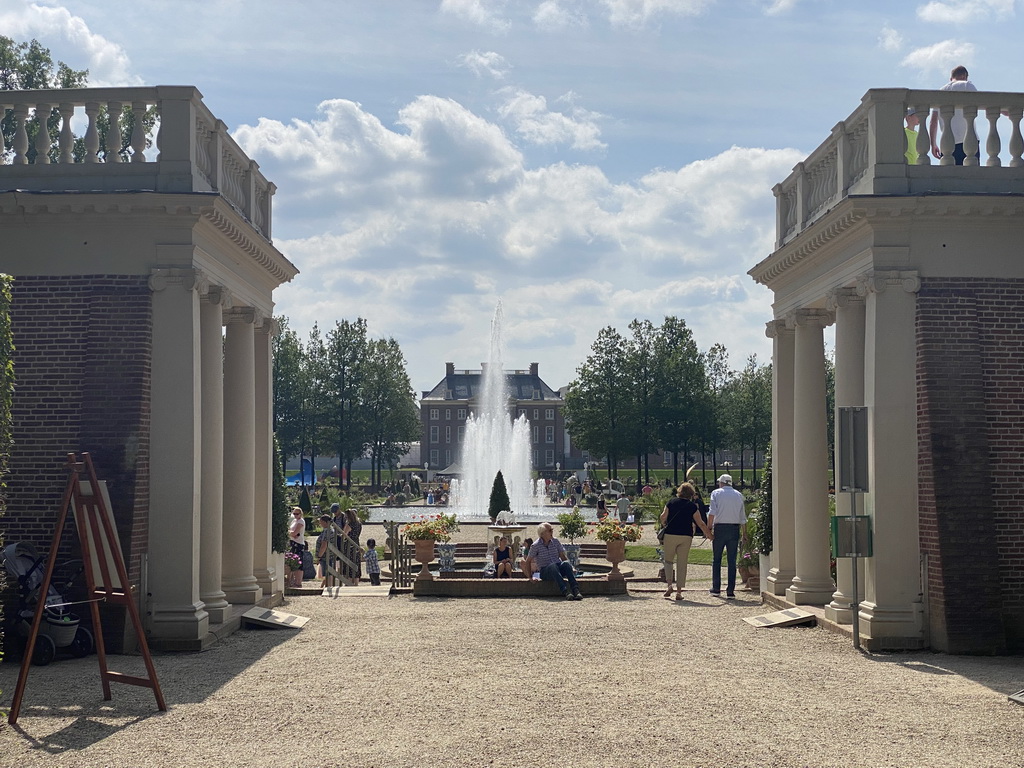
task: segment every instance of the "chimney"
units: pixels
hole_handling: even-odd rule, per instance
[[[453,362],[446,362],[446,376],[450,376],[454,375],[455,370]]]
[[[536,361],[530,364],[529,373],[533,376],[539,376],[539,365]]]

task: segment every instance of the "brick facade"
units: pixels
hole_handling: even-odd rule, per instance
[[[151,328],[151,294],[145,276],[88,275],[84,276],[21,276],[14,279],[11,318],[15,349],[16,387],[13,405],[13,445],[8,482],[8,507],[5,536],[7,542],[27,541],[44,553],[49,550],[66,479],[66,453],[90,451],[100,480],[106,480],[131,583],[140,585],[141,556],[148,548],[148,507]],[[118,650],[131,639],[123,639],[125,611],[118,609],[105,616],[105,634],[110,650]],[[59,561],[73,556],[77,537],[72,526],[66,531]]]
[[[1024,445],[1024,280],[959,278],[923,279],[917,306],[917,348],[920,544],[927,561],[926,585],[932,648],[954,653],[995,653],[1024,649],[1024,485],[1019,474]]]

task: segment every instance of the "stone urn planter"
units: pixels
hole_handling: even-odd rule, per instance
[[[607,542],[607,546],[606,559],[612,563],[612,568],[608,575],[608,580],[620,580],[624,578],[618,566],[625,558],[625,540],[613,540]]]
[[[433,577],[429,570],[428,565],[434,558],[434,548],[435,542],[431,539],[419,539],[414,540],[416,561],[422,564],[422,570],[416,575],[416,580],[432,580]]]
[[[452,543],[438,543],[435,545],[440,572],[450,572],[455,571],[455,558],[456,544]]]

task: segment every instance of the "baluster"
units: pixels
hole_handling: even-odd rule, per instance
[[[917,116],[919,117],[919,126],[916,141],[916,149],[918,156],[917,165],[931,165],[931,140],[928,131],[928,125],[930,113],[930,109],[925,105],[914,105],[913,107]]]
[[[36,105],[35,117],[38,128],[34,142],[34,146],[36,151],[35,164],[50,164],[49,152],[50,144],[50,138],[48,124],[48,119],[51,113],[51,105],[44,103],[40,103]]]
[[[1024,108],[1020,107],[1011,107],[1007,112],[1011,125],[1011,134],[1008,147],[1011,158],[1009,164],[1010,167],[1021,167],[1024,163],[1022,156],[1024,153],[1024,138],[1021,131],[1021,121],[1024,116]]]
[[[131,144],[132,152],[131,163],[137,163],[145,162],[146,136],[144,122],[147,106],[145,102],[136,101],[132,103],[133,121],[133,125],[131,137]]]
[[[19,165],[28,164],[27,153],[29,145],[26,127],[26,123],[28,112],[28,106],[25,104],[15,104],[13,111],[13,115],[16,127],[14,138],[12,144],[14,151],[13,164]]]
[[[122,140],[120,124],[120,120],[122,113],[122,103],[118,101],[110,101],[107,106],[109,118],[109,127],[106,136],[104,157],[104,161],[110,163],[121,163],[122,159],[120,155],[120,151],[122,144]]]
[[[59,111],[61,118],[61,128],[58,141],[59,151],[58,162],[62,164],[70,164],[74,162],[73,152],[74,144],[74,139],[71,126],[71,123],[75,109],[74,104],[65,102],[59,105]]]
[[[963,109],[963,115],[967,125],[966,132],[963,144],[965,156],[964,163],[965,166],[975,166],[979,165],[979,140],[975,128],[975,120],[979,109],[975,106],[965,106]]]
[[[955,111],[953,106],[946,104],[939,107],[939,112],[941,131],[941,135],[939,143],[939,147],[942,157],[939,164],[943,166],[954,165],[956,160],[953,155],[955,150],[955,140],[950,125]]]
[[[988,166],[997,167],[1001,165],[999,154],[1001,150],[1001,143],[997,128],[997,121],[1001,112],[998,107],[985,107],[985,114],[989,124],[988,135],[986,141],[986,152],[988,156],[985,165]]]
[[[87,127],[84,139],[86,154],[84,160],[85,163],[98,163],[99,137],[97,122],[100,107],[98,102],[86,102],[85,106],[85,110],[87,117]]]

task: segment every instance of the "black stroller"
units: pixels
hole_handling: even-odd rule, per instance
[[[67,562],[56,571],[45,598],[45,607],[32,659],[35,665],[47,665],[54,659],[59,649],[66,649],[76,657],[84,657],[94,651],[94,639],[90,630],[81,625],[79,617],[66,609],[72,604],[64,599],[63,593],[71,590],[84,572],[84,564],[79,559]],[[15,620],[16,635],[27,641],[38,600],[46,560],[31,544],[19,542],[8,545],[0,553],[7,572],[16,579],[19,603]],[[55,588],[54,583],[61,583],[61,589]]]

